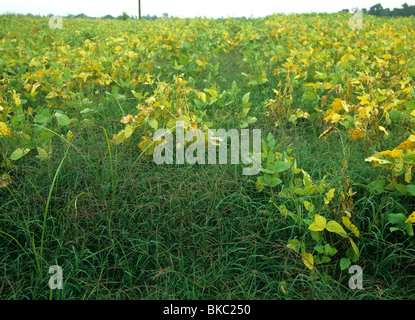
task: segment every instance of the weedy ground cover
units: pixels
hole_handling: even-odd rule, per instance
[[[4,299],[414,299],[415,256],[413,231],[415,186],[414,181],[415,115],[413,19],[364,17],[363,29],[350,30],[348,14],[304,14],[300,15],[275,15],[258,19],[161,19],[153,21],[128,21],[64,19],[63,29],[49,29],[48,19],[4,15],[0,17],[0,137],[0,295]],[[261,172],[254,176],[242,175],[242,164],[155,164],[152,157],[155,146],[153,135],[159,128],[173,128],[177,121],[186,122],[185,129],[262,129]],[[50,265],[61,265],[63,272],[62,290],[51,290],[48,285]],[[349,268],[354,265],[362,268],[363,288],[351,289]]]

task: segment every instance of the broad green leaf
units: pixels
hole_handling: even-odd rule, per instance
[[[405,222],[406,218],[406,216],[404,214],[400,213],[396,214],[387,214],[386,216],[389,222],[393,224],[400,224]]]
[[[341,270],[345,270],[345,269],[349,268],[349,267],[351,264],[351,260],[348,258],[341,258],[340,262],[340,266]]]
[[[318,242],[322,241],[322,235],[321,233],[316,231],[311,231],[310,229],[310,234],[313,240],[316,240],[314,241]]]
[[[45,124],[49,123],[52,119],[52,118],[48,110],[47,109],[43,109],[41,113],[37,114],[34,119],[34,122],[39,123]]]
[[[282,172],[286,170],[291,167],[292,164],[288,162],[286,162],[278,161],[275,166],[274,169],[275,172],[277,173]]]
[[[249,123],[246,121],[241,121],[240,124],[240,128],[243,129],[249,126]]]
[[[405,187],[407,191],[410,195],[415,196],[415,185],[406,185]]]
[[[250,96],[250,92],[247,93],[243,96],[242,101],[243,105],[246,105],[249,101]]]
[[[57,120],[59,125],[62,126],[66,126],[70,124],[71,122],[71,121],[68,116],[64,115],[66,114],[56,112],[55,115],[55,116]]]
[[[37,149],[39,158],[43,161],[50,159],[52,151],[52,149],[50,146],[45,148],[37,147]]]
[[[258,119],[255,117],[247,117],[247,121],[249,124],[253,124],[253,123],[257,122]]]
[[[21,158],[27,154],[29,151],[30,153],[30,149],[18,148],[11,154],[10,159],[14,161],[15,161]]]
[[[325,253],[325,249],[324,246],[320,245],[321,246],[316,246],[315,249],[318,253],[323,254]]]
[[[372,182],[367,186],[370,191],[371,192],[376,195],[378,195],[384,192],[384,188],[386,181],[383,179],[379,180],[376,180]]]
[[[407,233],[409,236],[413,236],[414,234],[413,228],[413,224],[412,223],[408,223],[405,225],[405,229]]]
[[[308,225],[310,225],[314,222],[310,219],[303,219],[303,222]]]
[[[330,246],[330,244],[327,244],[324,246],[325,254],[331,256],[333,256],[339,251],[335,248]]]
[[[331,258],[325,255],[323,255],[320,259],[317,255],[315,258],[314,263],[316,264],[320,264],[327,263],[331,261]]]
[[[346,256],[354,262],[357,262],[359,258],[359,256],[358,252],[356,253],[355,249],[353,247],[349,247],[346,251]]]
[[[301,244],[299,240],[295,239],[293,240],[289,240],[287,246],[289,248],[297,252],[299,252],[299,251]]]
[[[277,177],[273,177],[271,180],[270,185],[271,187],[275,187],[283,182],[282,181],[282,180]]]
[[[155,119],[150,119],[148,123],[150,127],[151,127],[155,130],[159,129],[158,128],[158,121]]]

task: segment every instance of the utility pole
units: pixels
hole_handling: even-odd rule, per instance
[[[138,16],[140,20],[141,18],[141,0],[138,0]]]

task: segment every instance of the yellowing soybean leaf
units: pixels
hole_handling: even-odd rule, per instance
[[[297,252],[299,252],[300,246],[301,246],[301,242],[299,240],[295,239],[293,240],[289,240],[287,246],[289,248]]]
[[[6,173],[3,173],[0,177],[0,188],[4,188],[8,186],[12,181],[10,176]]]
[[[307,186],[311,184],[312,183],[311,176],[305,171],[301,169],[301,170],[303,174],[303,182],[304,186]]]
[[[125,139],[125,130],[123,130],[113,136],[113,138],[112,142],[117,145],[118,144],[122,143]]]
[[[21,104],[20,94],[19,94],[15,92],[17,91],[13,90],[13,96],[16,106],[20,106]]]
[[[200,97],[203,102],[206,102],[206,94],[204,92],[200,92]]]
[[[356,140],[361,138],[365,136],[365,131],[355,128],[354,129],[348,130],[347,133],[349,133],[352,139]]]
[[[351,243],[351,247],[352,245],[353,250],[357,256],[359,253],[359,251],[357,246],[351,238],[349,238],[349,239]]]
[[[52,151],[50,147],[46,148],[37,147],[38,154],[40,159],[43,161],[45,161],[49,159]]]
[[[336,113],[334,114],[333,115],[331,119],[332,123],[338,122],[341,118],[341,115]]]
[[[405,182],[410,183],[412,179],[412,166],[410,166],[406,168],[405,177]]]
[[[212,89],[207,89],[208,93],[211,95],[211,99],[212,99],[216,98],[218,94],[216,90]]]
[[[10,159],[14,161],[15,161],[26,155],[30,150],[31,149],[18,148],[11,154]]]
[[[305,252],[305,253],[302,259],[305,266],[311,270],[315,269],[314,268],[314,259],[312,255],[312,254]]]
[[[323,231],[326,226],[326,220],[323,216],[316,214],[315,217],[315,221],[310,225],[308,229],[314,231]]]
[[[261,192],[264,188],[264,186],[258,179],[255,184],[256,187],[258,192]]]
[[[408,222],[415,223],[415,211],[413,212],[412,213],[406,220],[405,223],[410,223]]]
[[[336,98],[331,105],[332,109],[336,111],[340,111],[342,108],[342,100],[338,98]],[[334,116],[333,117],[334,119]]]
[[[383,131],[385,134],[385,135],[389,135],[389,134],[383,126],[379,126],[379,130]]]
[[[295,173],[293,174],[297,174],[301,173],[301,169],[297,168],[294,168],[293,172]]]
[[[70,142],[72,140],[73,136],[73,132],[72,131],[68,131],[67,136],[66,134],[66,139]]]
[[[133,133],[134,132],[134,128],[129,124],[127,124],[124,131],[125,133],[124,139],[128,139]]]
[[[0,122],[0,136],[5,136],[10,135],[11,131],[4,122]]]
[[[84,83],[85,81],[86,83],[86,81],[89,76],[93,76],[92,75],[91,73],[87,73],[83,72],[81,73],[77,76],[77,77],[82,79]]]
[[[342,221],[346,228],[352,232],[356,237],[359,237],[360,234],[358,228],[353,224],[351,222],[349,218],[345,216],[343,216],[342,219]]]
[[[151,127],[155,130],[159,129],[158,128],[158,121],[155,119],[150,119],[148,123],[150,127]]]
[[[332,220],[327,223],[326,228],[329,232],[332,232],[338,234],[343,237],[347,237],[347,235],[345,231],[341,225],[337,222],[333,220]]]
[[[369,157],[364,160],[368,162],[372,162],[374,161],[379,163],[380,164],[389,164],[393,163],[387,160],[381,159],[374,157]]]
[[[314,206],[311,202],[307,201],[304,201],[304,205],[307,211],[312,212],[314,210]]]
[[[286,282],[285,281],[281,281],[280,283],[280,287],[284,294],[287,294],[286,286]]]
[[[30,94],[33,95],[38,87],[41,85],[38,81],[36,84],[35,84],[31,87],[31,91]]]
[[[329,190],[324,198],[324,202],[326,205],[330,203],[329,202],[333,199],[335,190],[335,188],[333,188]]]

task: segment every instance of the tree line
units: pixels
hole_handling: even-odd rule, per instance
[[[363,13],[376,16],[397,17],[404,17],[415,16],[415,5],[409,5],[405,2],[400,8],[388,9],[390,8],[385,8],[379,3],[374,5],[368,9],[363,8],[362,11]],[[109,14],[100,18],[103,19],[117,19],[122,20],[135,19],[139,17],[135,16],[130,16],[124,11],[123,14],[119,16],[115,17]],[[142,19],[151,20],[155,20],[161,18],[169,18],[168,13],[163,13],[161,17],[154,15],[149,15],[149,14],[141,16]],[[95,17],[91,17],[82,13],[77,15],[69,14],[65,18],[81,18],[98,19]],[[344,9],[340,11],[349,13],[350,11],[349,9]],[[33,15],[29,13],[25,16],[36,16],[40,17],[40,15]],[[358,9],[352,9],[351,11],[354,12]],[[239,19],[247,19],[244,17],[240,17]],[[53,16],[51,13],[47,16]]]
[[[383,6],[379,3],[374,5],[368,10],[369,9],[362,9],[362,12],[366,14],[377,16],[396,17],[404,17],[415,16],[415,6],[413,5],[409,5],[405,3],[400,7],[402,8],[393,8],[395,9],[383,8]],[[344,12],[349,12],[348,8],[341,11]]]

